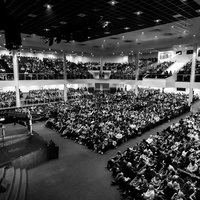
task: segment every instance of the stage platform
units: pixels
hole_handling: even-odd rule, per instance
[[[25,168],[31,168],[36,166],[42,163],[43,162],[47,161],[47,142],[35,132],[33,130],[33,136],[28,135],[28,132],[26,127],[19,124],[14,125],[12,124],[4,124],[5,128],[5,137],[3,141],[2,136],[1,132],[0,134],[1,138],[0,139],[0,167],[4,166],[9,165],[16,167]]]

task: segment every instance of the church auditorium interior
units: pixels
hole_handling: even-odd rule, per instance
[[[0,0],[0,200],[189,200],[200,200],[200,34],[200,0],[82,0],[40,0],[32,1]]]

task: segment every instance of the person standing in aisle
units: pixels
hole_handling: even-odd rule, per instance
[[[28,134],[33,135],[32,130],[32,116],[30,112],[30,110],[28,110],[26,121],[26,125],[28,130]]]

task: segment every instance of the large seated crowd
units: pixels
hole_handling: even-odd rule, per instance
[[[107,167],[112,173],[113,177],[112,185],[118,185],[122,196],[128,199],[154,200],[196,200],[200,199],[200,112],[196,113],[192,113],[184,119],[181,118],[178,122],[174,123],[162,131],[150,136],[149,138],[134,146],[135,147],[128,148],[123,152],[118,151],[117,155],[112,157],[108,160]]]
[[[25,98],[25,104],[37,104],[46,103],[62,101],[63,99],[63,95],[62,95],[60,90],[58,89],[41,89],[37,90],[30,90]]]
[[[94,151],[103,154],[109,149],[115,148],[122,143],[138,135],[142,134],[146,131],[175,117],[189,110],[188,101],[188,95],[181,94],[161,93],[157,90],[140,89],[137,97],[133,92],[122,92],[113,94],[99,93],[91,95],[86,98],[82,97],[73,101],[66,103],[60,103],[51,111],[49,120],[46,121],[46,126],[55,130],[60,133],[61,136],[65,138],[70,138],[81,144],[83,144]]]

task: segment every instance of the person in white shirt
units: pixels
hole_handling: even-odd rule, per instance
[[[155,193],[154,186],[150,184],[148,190],[144,193],[142,195],[145,200],[154,200],[155,198]]]

